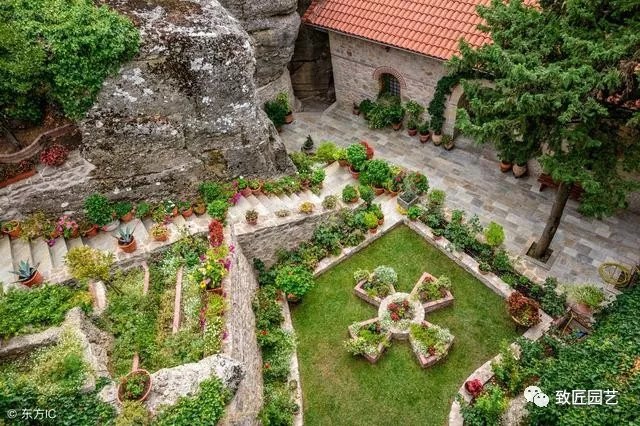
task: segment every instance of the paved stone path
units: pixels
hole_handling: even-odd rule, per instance
[[[503,225],[506,233],[506,247],[513,254],[521,254],[530,239],[537,238],[542,231],[555,194],[551,188],[539,193],[535,175],[516,180],[510,173],[501,173],[496,162],[487,158],[489,154],[489,147],[479,148],[466,144],[465,148],[447,151],[430,143],[422,145],[417,138],[408,136],[405,131],[395,132],[391,129],[373,130],[368,128],[363,118],[333,106],[324,112],[305,112],[296,114],[294,123],[284,127],[281,136],[290,152],[298,150],[307,135],[311,135],[317,145],[323,140],[331,140],[342,146],[361,140],[368,140],[376,150],[376,154],[394,163],[407,167],[422,170],[429,178],[431,186],[443,189],[447,192],[447,206],[451,208],[461,208],[472,214],[478,214],[484,224],[493,220]],[[599,220],[582,217],[576,210],[577,202],[569,201],[561,225],[551,246],[558,256],[547,273],[557,277],[564,282],[583,282],[601,283],[596,268],[604,261],[615,261],[628,265],[636,264],[640,259],[640,216],[629,212],[620,212],[615,216]]]

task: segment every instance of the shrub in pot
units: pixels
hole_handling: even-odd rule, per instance
[[[567,287],[567,292],[570,298],[576,302],[576,310],[587,315],[600,308],[601,304],[605,299],[603,291],[595,286],[591,285],[572,285]]]
[[[115,222],[115,226],[112,230],[116,228],[118,221],[114,221],[114,210],[110,201],[104,196],[98,193],[94,193],[87,197],[84,202],[84,207],[86,211],[87,218],[94,224],[103,227],[111,228]]]
[[[375,196],[374,191],[370,186],[364,185],[359,185],[358,190],[360,197],[365,203],[368,206],[370,206]]]
[[[289,124],[293,122],[293,113],[290,107],[289,103],[289,99],[287,93],[281,92],[276,96],[276,102],[280,105],[281,109],[285,111],[285,115],[284,120],[285,124]]]
[[[245,213],[245,218],[247,223],[251,225],[256,225],[258,221],[258,217],[259,215],[257,211],[252,209],[251,210],[247,210]]]
[[[391,177],[391,170],[389,165],[386,161],[378,159],[374,159],[367,162],[364,167],[364,170],[361,176],[366,182],[376,188],[376,194],[379,195],[384,192],[384,185]]]
[[[150,231],[152,238],[156,241],[166,241],[168,238],[169,234],[169,230],[165,225],[161,223],[157,223],[151,227]]]
[[[19,221],[15,220],[11,220],[6,222],[2,223],[2,232],[6,234],[12,239],[18,238],[20,236],[21,232],[21,225]]]
[[[412,100],[405,103],[404,108],[409,118],[408,122],[409,136],[415,136],[423,113],[424,113],[425,109],[422,105]]]
[[[329,164],[337,160],[336,157],[336,153],[338,149],[337,145],[333,142],[329,141],[322,141],[319,145],[316,151],[316,156],[317,160],[325,162]]]
[[[402,126],[402,122],[404,118],[405,114],[405,109],[399,104],[392,104],[385,108],[386,117],[388,122],[391,123],[394,130],[399,130]]]
[[[121,379],[117,391],[117,397],[119,402],[122,403],[125,401],[144,401],[148,396],[150,392],[152,383],[151,376],[148,371],[140,369],[131,372]]]
[[[134,216],[133,207],[132,203],[127,201],[118,201],[113,204],[114,216],[122,222],[126,223],[132,220]]]
[[[331,210],[335,208],[337,206],[338,198],[334,195],[329,195],[324,198],[322,202],[322,207],[327,210]]]
[[[440,114],[431,114],[432,117],[430,125],[432,132],[432,140],[436,146],[440,145],[442,141],[442,131],[444,124],[444,117]]]
[[[305,214],[310,214],[313,212],[314,208],[314,204],[308,201],[304,201],[306,202],[301,203],[299,207],[299,212]]]
[[[345,167],[349,165],[348,159],[347,156],[347,150],[344,148],[337,148],[334,154],[334,159],[338,162],[341,167]]]
[[[21,260],[18,265],[17,271],[10,271],[17,276],[17,282],[24,285],[28,287],[33,287],[38,285],[42,283],[43,277],[37,269],[38,265],[33,265],[27,260]]]
[[[315,169],[317,170],[313,170],[309,178],[310,183],[313,188],[321,188],[323,183],[326,176],[326,172],[322,169]]]
[[[367,157],[366,148],[362,145],[358,143],[355,143],[348,146],[346,151],[347,159],[349,162],[352,173],[358,173],[363,170]]]
[[[497,223],[492,221],[487,227],[484,232],[484,234],[487,244],[493,248],[494,250],[498,247],[504,242],[505,236],[503,227]]]
[[[428,207],[429,211],[440,209],[443,205],[446,197],[446,193],[442,190],[437,189],[433,189],[428,195]]]
[[[214,200],[207,205],[207,212],[211,217],[220,221],[224,223],[226,219],[227,212],[229,207],[229,203],[225,200]]]
[[[421,207],[416,205],[411,205],[407,210],[407,217],[411,220],[416,220],[422,215],[423,211]]]
[[[293,301],[299,301],[313,286],[314,282],[312,273],[305,268],[301,266],[286,265],[278,269],[275,280],[276,287],[284,292],[287,296],[288,300]]]
[[[446,150],[450,150],[454,148],[455,144],[454,139],[452,135],[450,135],[446,134],[442,136],[442,142],[443,146]]]
[[[409,136],[414,136],[417,134],[419,125],[415,120],[415,119],[412,118],[407,121],[407,132]]]
[[[538,301],[528,298],[518,291],[514,291],[507,300],[507,307],[509,313],[515,322],[523,326],[530,327],[540,322],[541,321]]]
[[[405,179],[404,186],[406,188],[413,188],[419,196],[421,195],[429,190],[429,185],[427,177],[423,174],[419,172],[409,172]]]
[[[145,202],[141,202],[139,203],[138,203],[135,209],[135,216],[139,219],[143,219],[151,215],[151,206],[149,203]]]
[[[359,195],[356,189],[351,185],[347,185],[343,188],[342,193],[342,198],[344,202],[349,203],[353,203],[357,201],[359,197]]]
[[[361,140],[359,143],[364,147],[366,152],[366,156],[367,160],[371,160],[374,156],[374,150],[373,148],[367,141]]]
[[[206,214],[206,204],[201,200],[197,200],[193,205],[194,213],[199,216],[204,214],[205,212]]]
[[[377,231],[378,223],[378,219],[374,212],[367,212],[363,214],[362,219],[364,226],[372,233],[376,233]]]
[[[429,123],[429,121],[424,122],[418,126],[419,139],[421,143],[427,143],[430,138]]]
[[[192,204],[186,201],[182,200],[177,202],[178,209],[181,215],[185,218],[191,217],[193,213],[193,209]]]
[[[416,203],[418,199],[418,195],[413,188],[403,190],[397,198],[397,202],[400,207],[405,210],[408,210],[412,205]]]
[[[135,239],[134,234],[135,227],[126,226],[119,229],[116,235],[118,246],[123,252],[127,253],[131,253],[135,251],[137,247],[137,243]]]

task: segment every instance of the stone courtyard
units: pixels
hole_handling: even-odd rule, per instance
[[[380,130],[369,129],[364,119],[334,105],[323,112],[300,112],[295,115],[295,121],[283,129],[281,136],[289,152],[298,151],[307,135],[311,135],[317,146],[322,140],[330,140],[342,146],[361,140],[370,142],[379,156],[393,163],[424,172],[428,177],[431,186],[445,190],[447,195],[446,206],[452,209],[460,208],[471,214],[478,214],[483,224],[493,220],[504,226],[506,235],[505,245],[512,255],[521,254],[532,240],[542,232],[554,198],[554,192],[551,188],[540,192],[535,172],[524,178],[516,179],[509,173],[501,173],[489,147],[479,147],[469,141],[457,140],[458,146],[450,152],[429,143],[422,145],[416,137],[407,136],[406,130],[395,132],[389,128]],[[557,255],[548,271],[528,264],[541,275],[555,276],[563,283],[602,283],[596,268],[603,262],[613,261],[630,266],[638,263],[640,242],[640,215],[626,210],[602,220],[584,217],[577,212],[577,202],[570,200],[551,247]]]

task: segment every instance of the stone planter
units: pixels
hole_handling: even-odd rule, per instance
[[[400,340],[407,340],[409,337],[409,327],[404,327],[404,324],[411,323],[419,324],[423,322],[425,317],[425,313],[424,309],[419,301],[412,299],[410,294],[399,292],[391,294],[382,300],[378,309],[378,317],[381,321],[388,311],[388,308],[391,303],[400,303],[405,300],[408,300],[412,310],[412,316],[413,317],[398,321],[391,321],[392,324],[389,329],[392,338]]]
[[[19,174],[18,174],[1,182],[0,183],[0,188],[3,188],[17,182],[28,178],[34,175],[35,175],[36,171],[35,168]]]
[[[391,338],[391,333],[387,332],[382,342],[378,346],[375,354],[363,354],[364,358],[368,361],[373,364],[377,362],[385,351],[387,345]],[[362,327],[365,327],[370,324],[378,322],[378,318],[373,318],[366,321],[361,322],[357,323]],[[358,336],[354,331],[350,325],[348,329],[350,337],[354,339]]]
[[[449,290],[447,290],[444,297],[438,299],[427,301],[423,301],[422,304],[424,308],[426,313],[427,313],[449,306],[453,305],[455,299],[452,294]]]
[[[427,368],[435,364],[439,361],[447,356],[453,343],[454,339],[448,344],[444,353],[440,355],[425,355],[419,352],[416,345],[415,341],[410,334],[409,338],[412,349],[414,352],[419,363],[422,368]],[[426,321],[422,321],[422,325],[433,326],[432,324]]]
[[[397,197],[397,203],[402,209],[407,210],[413,205],[417,202],[418,198],[417,194],[413,199],[409,201],[405,201],[402,197],[402,193],[401,195]]]
[[[364,279],[358,283],[354,288],[354,294],[358,297],[370,304],[375,305],[373,306],[379,307],[383,299],[375,296],[370,296],[363,287],[365,283]],[[391,287],[390,294],[395,293],[395,288]]]
[[[517,164],[514,164],[512,168],[513,175],[517,178],[524,177],[527,173],[527,165],[526,163],[521,165]]]

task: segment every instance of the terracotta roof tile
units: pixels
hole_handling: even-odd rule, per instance
[[[463,38],[473,46],[479,46],[490,41],[489,35],[476,29],[481,20],[475,11],[477,6],[489,4],[490,0],[313,0],[303,17],[303,21],[311,25],[352,35],[430,56],[446,60],[458,53],[458,41]],[[528,0],[524,3],[533,3]]]

